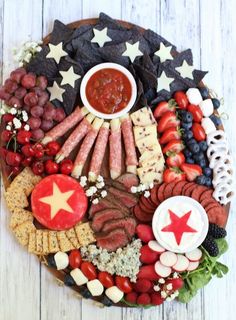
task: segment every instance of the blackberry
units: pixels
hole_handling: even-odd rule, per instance
[[[216,224],[212,223],[210,223],[209,226],[208,234],[215,238],[216,239],[222,238],[226,237],[227,233],[225,229],[223,228],[222,228]]]
[[[64,283],[65,285],[71,287],[69,286],[74,286],[76,284],[74,280],[70,274],[66,274],[64,279]]]
[[[203,248],[208,252],[210,256],[214,257],[218,256],[219,252],[219,249],[217,244],[215,240],[212,236],[208,235],[207,236],[202,244]]]

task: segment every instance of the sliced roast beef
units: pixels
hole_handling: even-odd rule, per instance
[[[108,189],[108,193],[105,199],[110,202],[110,207],[115,207],[121,210],[127,214],[127,215],[130,214],[130,211],[128,207],[124,205],[120,198],[116,196],[109,192],[109,191]]]
[[[125,173],[116,179],[116,182],[118,182],[124,186],[126,190],[126,191],[130,192],[131,187],[133,186],[137,186],[139,185],[139,181],[138,177],[134,174],[130,173]]]
[[[123,205],[129,208],[133,207],[138,202],[138,198],[132,194],[128,193],[124,191],[122,191],[113,187],[109,187],[108,190],[114,197],[118,198]]]
[[[101,233],[96,236],[97,242],[97,246],[108,250],[106,251],[112,252],[110,251],[115,251],[119,248],[121,248],[127,245],[129,241],[128,235],[127,235],[125,230],[121,228],[117,228],[117,229],[111,231],[107,233]]]
[[[135,235],[136,221],[134,218],[130,217],[127,217],[123,218],[107,221],[103,226],[101,231],[108,232],[114,229],[120,228],[124,228],[130,239],[131,238]]]
[[[110,202],[105,199],[100,200],[97,204],[92,204],[90,207],[89,212],[89,216],[91,217],[97,212],[111,207]]]
[[[94,231],[97,232],[101,231],[102,228],[104,224],[108,221],[115,219],[123,218],[125,215],[122,211],[114,208],[111,208],[107,209],[97,212],[94,214],[91,226]]]

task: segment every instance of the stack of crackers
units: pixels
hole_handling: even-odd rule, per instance
[[[93,232],[88,222],[78,224],[74,227],[65,231],[53,231],[45,229],[38,230],[33,223],[34,218],[32,213],[24,208],[30,207],[29,206],[28,198],[36,185],[41,179],[41,177],[34,175],[31,169],[27,167],[15,178],[5,193],[5,197],[7,205],[12,213],[10,223],[10,227],[21,245],[28,246],[28,251],[38,255],[46,255],[50,253],[55,253],[59,251],[66,252],[89,244],[96,241],[95,240]]]

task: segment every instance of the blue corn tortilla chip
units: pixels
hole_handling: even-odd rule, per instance
[[[98,23],[103,26],[106,27],[116,30],[128,30],[124,27],[118,22],[114,19],[102,12],[99,15],[99,21]]]
[[[61,42],[66,43],[70,41],[71,37],[73,34],[74,30],[68,27],[60,21],[59,20],[55,20],[52,32],[50,36],[50,43],[54,44],[55,45],[59,44]]]
[[[153,53],[159,49],[161,41],[165,46],[172,46],[174,51],[176,51],[176,47],[171,43],[164,38],[159,35],[153,31],[149,29],[147,29],[143,34],[144,39],[148,42],[150,49],[151,52]]]

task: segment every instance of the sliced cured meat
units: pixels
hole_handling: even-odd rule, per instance
[[[116,208],[115,205],[111,204],[110,200],[109,202],[105,197],[104,199],[102,199],[96,204],[92,204],[89,210],[89,217],[91,217],[97,212],[102,210],[112,208],[110,209],[115,208]]]
[[[164,197],[164,188],[166,187],[166,183],[163,183],[158,189],[157,194],[158,200],[161,202],[163,202],[165,198]]]
[[[80,109],[79,105],[78,107],[74,108],[76,109],[60,123],[54,127],[49,131],[46,134],[42,141],[43,144],[47,144],[48,142],[57,140],[60,136],[61,137],[68,131],[72,128],[87,114],[88,114],[88,110],[84,107]]]
[[[172,181],[174,182],[167,183],[164,189],[164,200],[169,198],[172,196],[172,192],[174,185],[175,187],[176,181]]]
[[[196,186],[193,190],[191,194],[191,197],[197,201],[199,202],[200,197],[203,192],[209,189],[205,186],[197,185]]]
[[[120,183],[125,187],[128,192],[130,192],[131,187],[133,186],[137,186],[139,185],[139,181],[138,177],[134,174],[130,173],[126,173],[120,176],[120,177],[115,180]]]
[[[199,201],[200,200],[201,203],[204,199],[212,198],[213,190],[211,189],[209,189],[205,191],[201,194]]]
[[[124,206],[123,202],[121,202],[119,198],[115,196],[108,191],[108,193],[105,199],[109,201],[110,205],[110,206],[114,207],[114,206],[118,208],[127,214],[129,214],[130,211],[128,207]]]
[[[196,189],[196,184],[194,183],[188,187],[185,191],[185,194],[184,195],[188,197],[191,197],[192,192],[194,189],[195,187]]]
[[[91,128],[91,124],[95,117],[94,115],[90,114],[83,119],[83,120],[73,131],[67,139],[56,156],[56,160],[57,162],[61,162],[64,158],[68,157],[73,150],[76,146],[85,136]]]
[[[223,207],[213,207],[207,211],[208,218],[210,223],[214,223],[220,226],[221,227],[225,227],[227,220],[227,214]]]
[[[142,211],[146,213],[146,214],[153,215],[155,210],[156,209],[152,208],[151,209],[146,207],[141,201],[139,201],[139,205]]]
[[[152,215],[150,214],[148,214],[141,209],[139,205],[137,205],[133,208],[133,212],[136,218],[141,222],[151,222],[152,220]]]
[[[116,179],[117,178],[121,175],[122,169],[122,144],[121,135],[120,120],[118,119],[114,119],[110,121],[111,127],[111,131],[109,139],[109,159],[110,175],[112,179]]]
[[[104,209],[104,210],[97,212],[94,214],[93,219],[91,225],[92,229],[96,232],[97,232],[101,231],[105,223],[110,220],[115,219],[122,218],[126,215],[123,212],[117,209]]]
[[[149,198],[151,197],[147,198],[143,196],[145,195],[142,195],[139,200],[142,204],[143,203],[146,208],[151,210],[155,210],[156,208],[156,206],[152,203],[150,199]]]
[[[194,182],[189,182],[183,187],[182,194],[183,195],[185,195],[186,190],[191,186],[195,184]]]
[[[123,228],[118,228],[116,229],[111,231],[107,233],[102,233],[96,236],[97,242],[97,246],[102,248],[105,249],[110,252],[115,251],[119,248],[121,248],[127,245],[129,241],[129,239],[126,232]]]
[[[121,118],[121,128],[125,147],[126,161],[127,172],[134,173],[136,173],[136,168],[138,163],[135,146],[132,123],[130,118],[128,114],[127,114]]]
[[[157,189],[159,186],[160,185],[156,185],[151,189],[150,194],[150,196],[152,201],[156,206],[157,207],[160,203],[157,197]]]
[[[183,187],[189,182],[186,181],[178,181],[174,186],[172,192],[172,196],[178,196],[182,194]]]
[[[72,174],[73,177],[78,178],[82,173],[82,171],[88,156],[91,150],[97,136],[99,130],[104,121],[103,119],[95,118],[94,123],[93,121],[92,127],[83,141],[74,163]]]
[[[120,228],[124,228],[130,239],[134,236],[135,232],[136,225],[136,221],[134,218],[130,217],[125,217],[127,218],[114,219],[116,220],[109,221],[105,223],[102,229],[102,232],[108,232],[114,229]]]
[[[204,208],[206,212],[213,208],[221,208],[221,205],[217,202],[213,203],[208,204],[205,208]]]
[[[125,206],[129,208],[133,207],[138,201],[137,197],[133,195],[126,192],[120,190],[113,187],[109,187],[108,190],[113,196],[118,197],[118,198],[123,204]]]
[[[104,122],[102,126],[99,131],[99,132],[94,149],[90,165],[89,172],[89,180],[92,181],[96,181],[97,176],[100,174],[101,167],[102,163],[104,157],[109,135],[109,124],[108,122]]]
[[[209,199],[203,199],[205,200],[201,201],[201,205],[205,208],[208,204],[214,203],[217,201],[212,198],[207,198]]]

